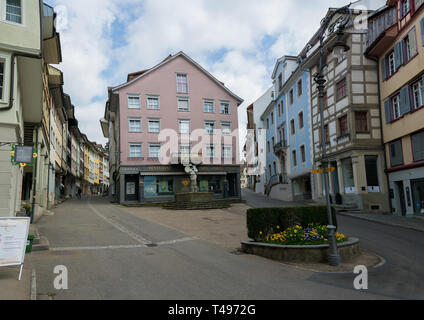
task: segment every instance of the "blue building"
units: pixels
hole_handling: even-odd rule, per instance
[[[263,114],[261,119],[266,125],[266,143],[267,147],[266,156],[267,180],[266,193],[272,197],[287,201],[308,200],[314,198],[312,175],[313,161],[310,111],[310,76],[308,70],[304,70],[299,66],[297,57],[289,56],[284,56],[277,61],[272,77],[274,85],[274,98]]]

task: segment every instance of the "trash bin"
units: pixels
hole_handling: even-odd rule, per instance
[[[26,249],[26,253],[31,253],[32,251],[33,242],[35,237],[34,235],[29,235],[28,237]]]

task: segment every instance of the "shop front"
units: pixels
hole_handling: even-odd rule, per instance
[[[121,182],[120,195],[120,203],[149,202],[171,202],[175,200],[175,194],[190,193],[192,189],[192,182],[189,175],[184,170],[183,165],[173,165],[169,166],[153,166],[127,167],[121,168],[121,172],[119,181]],[[214,197],[218,199],[223,198],[241,198],[241,194],[239,166],[224,167],[204,166],[199,166],[198,169],[197,185],[199,192],[209,192],[214,193]]]

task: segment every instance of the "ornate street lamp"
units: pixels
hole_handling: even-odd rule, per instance
[[[345,43],[343,37],[344,36],[343,31],[352,18],[352,11],[350,8],[353,3],[347,5],[336,10],[322,21],[322,25],[319,33],[320,45],[319,50],[320,54],[319,59],[319,72],[314,76],[314,80],[317,84],[319,99],[319,106],[321,122],[321,139],[322,155],[321,166],[323,170],[322,176],[324,184],[325,193],[327,208],[329,225],[328,226],[328,238],[330,247],[329,262],[330,266],[339,266],[341,263],[341,258],[338,252],[336,237],[335,233],[336,229],[334,225],[329,190],[328,161],[326,154],[326,145],[325,136],[324,117],[323,102],[326,82],[324,72],[325,65],[324,62],[324,42],[326,38],[327,29],[332,34],[337,26],[337,41],[330,51],[336,57],[342,57],[346,51],[350,49]],[[336,15],[342,15],[337,22],[330,26],[330,24]]]

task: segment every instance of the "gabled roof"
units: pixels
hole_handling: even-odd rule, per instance
[[[273,80],[276,76],[276,73],[280,64],[281,63],[289,59],[292,60],[297,60],[297,57],[293,56],[286,55],[278,59],[275,65],[274,70],[272,74],[272,78]]]
[[[135,75],[131,80],[127,82],[116,87],[112,88],[112,93],[116,93],[120,89],[126,87],[140,79],[152,73],[160,68],[165,65],[179,57],[181,57],[185,59],[203,72],[207,76],[212,80],[220,87],[223,89],[230,95],[238,101],[239,105],[245,101],[242,99],[227,88],[223,83],[218,80],[211,74],[196,62],[188,56],[182,51],[174,55],[170,55],[164,60],[153,68],[129,75]]]

